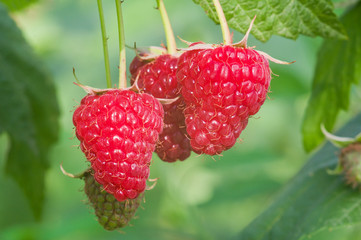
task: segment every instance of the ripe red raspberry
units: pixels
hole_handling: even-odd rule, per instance
[[[162,131],[163,123],[163,109],[161,103],[149,94],[139,94],[129,90],[111,89],[113,90],[105,90],[99,93],[94,92],[89,94],[82,99],[80,105],[75,111],[73,117],[73,122],[76,129],[76,135],[80,142],[81,149],[85,154],[95,172],[94,177],[103,187],[106,191],[114,195],[118,201],[135,198],[146,189],[146,181],[149,176],[149,167],[152,154],[155,148],[159,133]]]
[[[221,46],[187,51],[180,56],[178,63],[178,68],[177,77],[182,86],[182,94],[186,104],[185,114],[187,131],[191,139],[191,145],[194,151],[199,154],[204,153],[210,155],[220,154],[221,152],[230,148],[234,145],[242,130],[246,127],[249,117],[257,113],[265,100],[271,79],[269,64],[267,59],[263,55],[252,49],[227,45]]]
[[[146,55],[144,54],[140,54],[140,56],[136,56],[132,61],[130,64],[129,69],[129,71],[133,78],[134,77],[135,77],[138,70],[140,68],[146,64],[150,62],[151,62],[151,60],[147,60],[140,58]],[[134,83],[134,80],[131,82]]]
[[[151,94],[157,98],[176,98],[179,94],[180,86],[176,78],[177,63],[178,59],[177,57],[167,54],[164,54],[157,56],[152,60],[143,60],[139,57],[135,57],[131,63],[130,67],[132,78],[131,80],[133,84],[138,76],[138,80],[137,84],[140,89],[146,92]]]
[[[137,85],[141,90],[158,98],[172,99],[177,97],[181,98],[170,104],[163,104],[165,114],[163,131],[160,133],[158,142],[155,151],[163,161],[172,162],[178,160],[184,160],[190,156],[191,148],[185,126],[185,119],[183,114],[184,102],[180,95],[180,85],[176,78],[177,64],[178,58],[168,54],[163,54],[158,56],[152,61],[146,64],[139,57],[135,57],[130,66],[132,74],[132,83],[137,79]]]

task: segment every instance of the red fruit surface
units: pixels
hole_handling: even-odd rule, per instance
[[[149,94],[140,94],[127,90],[114,89],[107,91],[100,95],[94,94],[89,94],[82,99],[80,105],[75,111],[73,115],[73,122],[76,129],[76,135],[80,142],[81,149],[91,163],[96,181],[101,184],[106,191],[114,195],[119,202],[128,199],[134,199],[146,189],[146,181],[149,176],[149,167],[151,159],[159,134],[162,130],[163,124],[163,109],[161,103]]]
[[[191,150],[190,142],[189,137],[186,131],[185,122],[185,118],[183,112],[184,107],[184,103],[182,99],[178,99],[177,101],[171,104],[164,104],[163,107],[165,112],[164,119],[164,125],[163,130],[159,136],[159,141],[156,146],[156,152],[160,158],[164,161],[169,162],[174,162],[178,160],[182,161],[186,159],[190,156]]]
[[[135,77],[138,70],[140,68],[146,64],[150,62],[151,62],[151,60],[147,60],[140,58],[144,55],[140,55],[140,57],[136,56],[132,61],[129,66],[129,71],[131,75]],[[134,82],[133,80],[132,84]]]
[[[157,143],[155,151],[162,160],[168,162],[174,162],[178,160],[184,160],[190,156],[191,150],[190,143],[185,126],[185,119],[183,114],[183,110],[185,105],[180,93],[180,85],[176,78],[177,64],[178,58],[167,54],[163,54],[155,58],[152,62],[142,65],[137,56],[131,63],[132,75],[132,84],[138,77],[138,87],[145,92],[150,94],[158,98],[173,99],[177,97],[181,98],[170,104],[163,104],[164,112],[164,127],[159,136],[159,142]],[[135,70],[137,66],[141,66],[136,71]]]
[[[271,77],[268,60],[253,49],[228,46],[221,46],[216,48],[206,49],[191,50],[182,54],[179,59],[177,77],[182,86],[182,94],[186,104],[185,115],[187,131],[191,139],[192,150],[199,154],[204,153],[210,155],[219,154],[233,146],[248,122],[248,118],[258,112],[266,97],[270,83]]]
[[[170,99],[179,96],[180,86],[176,78],[177,64],[178,58],[168,54],[164,54],[158,56],[152,61],[148,63],[138,57],[134,58],[130,66],[132,76],[131,80],[133,84],[138,75],[138,87],[145,92],[150,94],[157,98],[166,98]]]

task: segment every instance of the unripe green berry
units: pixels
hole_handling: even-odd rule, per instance
[[[357,188],[357,187],[361,188],[361,143],[357,142],[356,142],[349,145],[341,150],[340,158],[340,162],[345,174],[347,184],[351,185],[353,188]]]
[[[96,182],[91,172],[86,172],[83,176],[85,181],[85,185],[84,189],[87,196],[89,200],[90,204],[94,209],[99,222],[103,227],[105,229],[111,231],[127,226],[129,222],[133,217],[142,200],[144,195],[142,194],[135,199],[130,199],[120,202],[111,194],[104,190],[100,184]]]

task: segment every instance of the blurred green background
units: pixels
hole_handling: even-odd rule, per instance
[[[2,174],[7,146],[7,135],[0,135],[0,239],[55,239],[59,240],[86,239],[228,239],[239,232],[269,205],[282,187],[301,167],[307,160],[308,156],[303,150],[300,131],[303,115],[309,95],[318,49],[322,42],[321,38],[314,39],[302,36],[296,41],[274,36],[265,44],[250,37],[248,44],[268,53],[278,59],[297,62],[288,66],[270,63],[274,74],[268,99],[258,114],[250,119],[249,124],[235,147],[218,157],[199,156],[194,154],[185,161],[171,164],[160,161],[154,154],[150,178],[159,178],[156,187],[146,193],[146,201],[138,211],[132,225],[123,229],[123,233],[106,231],[98,224],[82,190],[83,182],[63,175],[59,167],[61,163],[68,172],[79,173],[87,167],[87,161],[78,147],[78,141],[74,136],[72,121],[72,112],[85,94],[83,90],[73,84],[72,67],[76,69],[77,76],[83,84],[101,88],[105,88],[105,76],[101,37],[96,1],[82,0],[75,1],[69,0],[44,0],[24,11],[13,15],[25,36],[54,77],[61,111],[61,131],[60,138],[50,155],[51,167],[46,176],[46,198],[42,222],[35,222],[25,198],[15,182]],[[155,1],[125,1],[123,7],[126,43],[131,46],[136,42],[137,46],[158,46],[165,41],[161,19]],[[164,0],[175,34],[188,41],[202,41],[212,43],[222,43],[221,30],[205,14],[202,8],[191,1],[176,1]],[[117,83],[118,69],[118,46],[115,5],[113,1],[104,1],[104,7],[109,44],[113,83]],[[308,239],[356,239],[359,233],[353,227],[338,230],[324,231],[313,235]],[[349,112],[341,114],[337,127],[359,111],[357,101],[361,101],[360,88],[355,88],[352,93],[353,103]],[[129,48],[126,53],[128,66],[136,53]],[[234,31],[234,41],[238,41],[244,36]],[[186,46],[178,39],[178,47]]]

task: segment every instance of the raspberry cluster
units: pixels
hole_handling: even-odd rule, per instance
[[[126,88],[125,54],[120,55],[119,89],[96,89],[80,85],[88,92],[74,112],[73,119],[76,135],[80,142],[80,146],[91,166],[91,171],[83,175],[86,181],[85,191],[94,209],[99,221],[104,228],[110,230],[125,226],[133,216],[143,196],[150,173],[150,165],[153,152],[162,160],[166,162],[182,161],[188,158],[193,150],[196,154],[218,155],[234,146],[242,131],[246,128],[249,118],[258,112],[266,98],[271,80],[271,72],[268,60],[283,64],[287,63],[272,58],[265,53],[247,47],[247,39],[254,21],[253,19],[245,36],[240,42],[234,44],[218,1],[214,2],[221,25],[224,39],[223,44],[188,43],[188,48],[178,50],[162,0],[156,2],[161,13],[167,41],[167,47],[149,47],[136,49],[137,53],[129,67],[132,87]],[[110,74],[107,74],[107,86],[111,86]],[[125,48],[124,39],[120,40],[120,48]]]
[[[231,148],[247,125],[249,117],[257,113],[266,98],[271,78],[271,73],[267,59],[261,54],[250,48],[229,45],[205,47],[201,44],[196,44],[178,56],[167,54],[158,55],[151,59],[137,56],[130,65],[133,88],[127,90],[115,89],[93,90],[82,100],[80,106],[74,111],[73,120],[77,137],[80,141],[80,147],[91,164],[95,179],[108,193],[113,194],[118,201],[137,198],[145,190],[152,153],[156,152],[162,160],[169,162],[184,160],[190,156],[191,151],[200,154],[216,155]],[[162,105],[157,99],[163,99]],[[134,85],[137,89],[138,93],[134,91]]]

